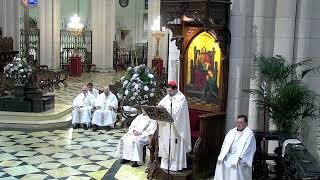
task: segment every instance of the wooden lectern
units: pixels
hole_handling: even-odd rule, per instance
[[[69,62],[70,60],[70,72],[69,70],[70,76],[73,76],[80,77],[82,72],[81,69],[81,57],[77,56],[72,56],[74,57],[70,57]]]

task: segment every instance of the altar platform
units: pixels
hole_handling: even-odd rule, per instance
[[[53,109],[40,113],[16,112],[0,111],[0,128],[11,129],[24,129],[37,130],[46,129],[65,128],[71,126],[71,119],[72,103],[74,99],[81,91],[82,86],[84,86],[89,82],[93,82],[95,88],[102,90],[105,85],[112,84],[116,81],[120,80],[124,72],[111,73],[105,73],[91,72],[89,73],[85,73],[80,77],[68,77],[67,82],[68,86],[66,88],[62,84],[60,89],[56,89],[52,92],[48,93],[44,95],[55,95],[55,105]]]

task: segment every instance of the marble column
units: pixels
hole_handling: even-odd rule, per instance
[[[47,65],[51,69],[59,69],[60,65],[60,0],[38,0],[39,15],[39,19],[40,39],[40,65]]]
[[[19,15],[19,9],[20,1],[16,0],[0,0],[0,27],[2,27],[2,33],[3,37],[11,37],[13,38],[14,46],[14,50],[15,50],[19,51],[20,37],[20,33],[19,20],[20,22]]]
[[[92,0],[91,10],[92,26],[93,37],[92,40],[92,51],[93,55],[92,60],[93,64],[96,64],[97,69],[101,71],[113,71],[113,43],[115,36],[115,12],[117,0]]]

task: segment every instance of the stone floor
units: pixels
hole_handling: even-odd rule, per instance
[[[23,131],[6,131],[4,130],[0,132],[0,179],[16,180],[17,179],[24,179],[28,180],[33,179],[84,179],[126,179],[137,180],[146,179],[145,167],[132,168],[130,164],[126,165],[121,165],[114,157],[117,144],[120,138],[126,133],[127,129],[118,129],[109,131],[101,130],[94,132],[92,130],[74,129],[67,129],[65,130],[54,130],[33,132]]]
[[[115,152],[118,141],[127,130],[125,129],[116,129],[109,131],[101,130],[94,132],[90,129],[86,131],[82,129],[55,129],[43,131],[13,131],[2,129],[0,131],[0,180],[4,179],[9,180],[23,179],[30,180],[34,179],[38,180],[45,179],[74,179],[78,180],[95,179],[100,179],[139,180],[146,179],[145,167],[132,168],[130,164],[126,165],[121,165],[114,157]],[[93,82],[97,88],[102,89],[106,85],[120,79],[124,72],[118,73],[86,73],[81,77],[68,77],[68,87],[61,86],[61,88],[47,94],[55,94],[56,102],[56,107],[62,104],[71,105],[73,100],[77,94],[81,92],[81,87],[89,82]]]

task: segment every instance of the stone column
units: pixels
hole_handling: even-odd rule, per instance
[[[20,14],[19,9],[20,1],[16,0],[0,0],[0,27],[2,27],[2,33],[3,37],[11,37],[13,38],[14,46],[14,50],[20,51],[19,50],[20,46],[20,37],[19,20],[20,22],[19,15]]]
[[[313,61],[312,65],[319,66],[320,64],[320,54],[318,49],[320,42],[319,37],[319,30],[320,14],[317,9],[320,5],[319,1],[305,1],[297,0],[297,11],[295,37],[294,43],[293,62],[299,62],[311,58]],[[320,123],[319,119],[307,119],[308,123],[307,123],[302,127],[302,131],[303,135],[302,138],[303,142],[307,147],[309,152],[311,152],[316,158],[320,159]],[[320,93],[319,77],[319,73],[314,75],[311,73],[308,77],[304,78],[304,82],[315,92]]]
[[[180,52],[177,48],[176,44],[176,40],[174,41],[169,41],[169,50],[168,67],[168,81],[176,81],[179,86],[179,77],[180,59],[179,61]],[[171,39],[173,35],[173,34],[170,29],[169,32],[169,38]]]
[[[251,49],[250,53],[253,55],[261,56],[259,55],[268,56],[272,56],[273,48],[273,38],[275,22],[275,5],[276,5],[275,1],[264,1],[258,0],[260,1],[254,1],[252,12],[253,12],[253,17],[247,19],[251,19],[250,24]],[[263,117],[259,115],[259,111],[255,102],[256,97],[250,95],[249,102],[248,116],[249,122],[249,127],[253,129],[263,129]],[[258,70],[252,67],[251,72],[252,76],[250,78],[250,89],[256,89],[257,85],[261,85],[261,79]],[[253,60],[249,65],[253,66]]]
[[[297,0],[283,0],[279,1],[276,1],[276,8],[275,25],[274,42],[274,46],[273,55],[282,55],[287,58],[289,64],[290,62],[291,64],[293,57],[294,33],[295,31],[295,20],[297,4]]]
[[[248,8],[246,5],[245,0],[233,0],[231,7],[230,25],[231,35],[231,41],[229,65],[228,94],[227,111],[226,128],[226,132],[234,126],[234,121],[236,117],[240,112],[241,100],[241,95],[242,83],[244,82],[243,77],[243,69],[244,67],[243,62],[248,60],[248,59],[245,53],[245,41],[246,19],[246,9]]]
[[[154,37],[152,36],[151,27],[153,23],[154,19],[156,19],[159,15],[160,17],[160,0],[150,0],[148,6],[148,55],[147,64],[150,68],[152,65],[152,60],[155,54],[156,50],[156,41]],[[161,53],[162,51],[161,47],[160,49],[159,48],[160,55],[163,59],[164,58]],[[162,44],[163,40],[163,37],[160,41],[160,46],[159,44],[160,48]]]
[[[115,6],[118,1],[112,0],[92,0],[91,12],[93,37],[92,40],[92,51],[93,55],[92,60],[93,64],[96,64],[97,69],[104,71],[113,71],[113,43],[115,35]]]
[[[47,65],[51,69],[58,69],[60,66],[60,0],[38,0],[39,15],[39,19],[40,39],[40,65]]]

